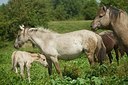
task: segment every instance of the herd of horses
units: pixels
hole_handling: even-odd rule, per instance
[[[97,60],[98,60],[99,63],[102,64],[104,59],[105,59],[107,53],[110,63],[112,63],[112,59],[113,59],[111,52],[114,48],[115,52],[117,61],[117,64],[119,64],[119,52],[122,57],[124,54],[124,53],[128,54],[128,37],[127,33],[128,29],[128,16],[126,12],[122,10],[111,6],[107,7],[108,6],[103,6],[98,10],[97,15],[91,24],[92,30],[79,30],[77,31],[66,33],[61,34],[50,30],[49,29],[39,28],[28,28],[24,26],[25,25],[20,26],[20,33],[19,31],[16,39],[14,45],[15,48],[19,48],[25,43],[28,41],[30,41],[36,45],[38,47],[39,47],[43,55],[45,55],[47,60],[48,66],[48,72],[50,76],[52,73],[52,65],[53,63],[55,67],[58,74],[62,77],[62,73],[60,68],[58,59],[69,60],[74,59],[79,57],[79,53],[80,55],[82,52],[86,54],[89,62],[91,66],[94,65]],[[96,30],[100,28],[104,29],[108,29],[110,31],[104,31],[100,33],[99,34],[92,31],[93,30]]]

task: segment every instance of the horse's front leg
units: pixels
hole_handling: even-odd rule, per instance
[[[52,60],[51,59],[47,59],[48,67],[48,72],[50,76],[52,73]]]
[[[116,48],[114,48],[116,55],[117,65],[119,65],[119,58],[118,49]]]
[[[57,57],[51,57],[52,62],[53,62],[57,72],[60,76],[62,79],[62,74],[59,63]]]
[[[89,63],[91,66],[94,65],[94,53],[87,53],[87,58],[88,56]]]

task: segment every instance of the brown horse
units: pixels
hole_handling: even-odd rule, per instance
[[[126,12],[120,9],[114,8],[116,7],[108,6],[110,7],[103,6],[101,7],[100,8],[97,14],[97,15],[93,21],[91,27],[92,25],[92,29],[94,29],[104,27],[104,29],[108,29],[112,30],[115,36],[117,37],[118,41],[121,45],[121,46],[128,55],[128,32],[127,34],[128,30],[128,16]]]
[[[124,54],[124,52],[120,49],[119,48],[118,42],[116,37],[114,35],[112,31],[108,30],[109,31],[104,31],[98,34],[102,37],[105,47],[106,47],[106,52],[109,58],[110,63],[112,63],[112,59],[113,59],[111,52],[114,48],[114,50],[116,55],[117,64],[119,64],[119,54],[118,53],[119,51],[122,57]]]

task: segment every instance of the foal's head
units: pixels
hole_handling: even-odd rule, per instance
[[[38,60],[36,61],[38,61],[43,65],[46,67],[48,67],[48,64],[45,56],[41,54],[38,54],[37,58],[38,56]]]

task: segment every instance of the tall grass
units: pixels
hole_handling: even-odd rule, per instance
[[[128,83],[128,58],[126,55],[122,58],[120,60],[120,64],[121,65],[117,66],[115,58],[115,54],[113,54],[114,58],[113,62],[110,66],[107,59],[105,62],[106,63],[100,66],[97,64],[94,68],[90,68],[90,66],[86,57],[83,53],[82,55],[81,53],[80,58],[74,60],[68,61],[59,60],[60,66],[64,76],[64,80],[60,78],[55,70],[54,65],[53,68],[53,75],[49,77],[47,70],[47,69],[40,64],[35,62],[35,63],[32,64],[31,73],[31,81],[33,82],[29,83],[32,85],[127,85]],[[25,85],[29,84],[28,82],[27,78],[23,79],[21,78],[20,74],[18,75],[11,71],[11,55],[14,50],[17,50],[13,48],[13,43],[15,42],[4,42],[4,46],[3,48],[1,44],[0,55],[0,85]],[[63,33],[78,30],[82,29],[86,29],[90,30],[90,21],[58,21],[60,22],[55,21],[53,22],[49,22],[49,29],[51,29],[60,33]],[[19,50],[23,50],[30,51],[39,52],[38,48],[34,48],[26,46],[28,47],[26,48],[22,48]]]

